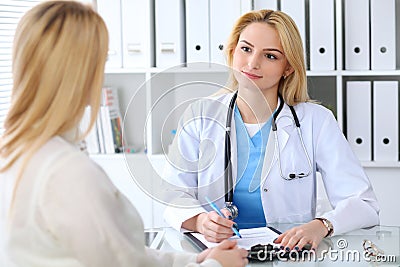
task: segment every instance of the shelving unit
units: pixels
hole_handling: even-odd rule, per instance
[[[176,129],[179,118],[186,107],[197,98],[207,96],[215,92],[221,87],[225,85],[228,75],[225,68],[219,66],[209,67],[205,63],[188,67],[180,66],[168,69],[163,69],[154,67],[135,69],[107,69],[104,85],[119,88],[120,107],[125,114],[124,123],[124,137],[127,145],[135,148],[140,152],[136,154],[116,155],[92,155],[93,159],[106,169],[110,176],[117,177],[117,184],[136,206],[144,219],[146,228],[163,226],[162,215],[162,205],[151,197],[153,185],[152,177],[162,172],[162,166],[165,159],[163,155],[168,151],[168,146],[173,138],[172,130]],[[380,80],[395,80],[400,82],[400,36],[400,28],[396,28],[397,44],[397,70],[373,70],[357,71],[344,69],[344,29],[343,14],[344,0],[335,0],[335,61],[336,69],[331,71],[307,71],[309,93],[312,98],[318,100],[332,111],[335,115],[341,128],[346,134],[346,82],[367,80],[371,81]],[[394,162],[379,162],[369,161],[362,163],[374,187],[381,206],[381,223],[386,224],[400,224],[400,216],[394,210],[391,197],[384,190],[382,180],[391,187],[400,188],[400,161]],[[400,17],[400,4],[396,2],[396,17]],[[142,184],[148,186],[145,193],[139,190]],[[132,185],[130,175],[135,168],[134,182]],[[363,103],[353,103],[358,106]],[[121,182],[123,176],[126,182]]]

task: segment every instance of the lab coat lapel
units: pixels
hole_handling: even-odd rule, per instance
[[[274,134],[272,130],[271,129],[268,139],[268,141],[265,154],[263,163],[263,167],[260,182],[260,186],[262,187],[264,182],[270,171],[272,167],[274,162],[276,161],[275,152],[275,143]]]
[[[277,129],[278,127],[277,135],[279,146],[280,152],[284,149],[287,143],[292,130],[295,127],[291,127],[293,124],[292,119],[291,121],[292,116],[291,112],[288,106],[285,104],[282,110],[277,118]],[[266,178],[269,174],[272,168],[277,160],[278,147],[277,145],[274,130],[273,132],[272,127],[269,135],[268,142],[264,159],[263,166],[262,174],[261,185],[262,186]]]

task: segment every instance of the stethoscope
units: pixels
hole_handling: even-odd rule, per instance
[[[238,92],[236,91],[233,96],[229,104],[226,122],[225,137],[225,159],[224,163],[225,169],[224,175],[225,183],[225,207],[231,214],[233,220],[238,216],[238,208],[233,203],[233,196],[234,190],[232,173],[231,158],[231,148],[230,135],[231,127],[232,115],[234,108],[235,103],[237,98]],[[293,106],[288,105],[291,111],[293,117],[292,120],[296,126],[297,132],[305,155],[308,162],[309,171],[303,172],[291,173],[287,176],[283,175],[282,169],[280,151],[278,138],[277,131],[277,118],[283,108],[284,104],[285,104],[282,96],[278,92],[278,95],[280,102],[278,107],[272,118],[271,127],[274,134],[275,144],[275,154],[277,151],[277,157],[279,166],[280,176],[285,180],[291,180],[297,178],[302,178],[310,175],[312,171],[312,166],[310,158],[305,146],[302,136],[300,127],[300,123],[297,115],[293,107]]]

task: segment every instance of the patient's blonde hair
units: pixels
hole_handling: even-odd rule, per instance
[[[0,140],[0,156],[7,159],[0,170],[4,171],[11,167],[20,156],[24,158],[23,168],[36,150],[54,136],[60,135],[77,128],[87,105],[91,106],[92,111],[90,125],[85,134],[90,130],[96,119],[100,103],[101,88],[103,83],[104,69],[108,48],[108,34],[106,26],[101,17],[90,7],[74,1],[48,1],[35,6],[23,16],[17,28],[14,41],[13,54],[13,84],[11,106],[4,124],[5,131]],[[85,135],[79,137],[81,140]]]

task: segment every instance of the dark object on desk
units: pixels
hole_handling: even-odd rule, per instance
[[[265,245],[257,244],[259,245],[252,246],[250,250],[249,251],[248,257],[249,261],[271,261],[278,257],[277,256],[276,252],[277,252],[271,244]]]
[[[259,244],[251,247],[249,251],[248,257],[249,261],[254,262],[266,262],[276,260],[286,260],[284,261],[291,260],[291,261],[300,260],[309,257],[309,250],[311,246],[305,246],[302,251],[297,251],[293,250],[288,252],[280,249],[278,247],[271,244],[263,245]],[[308,257],[303,257],[303,253]]]

